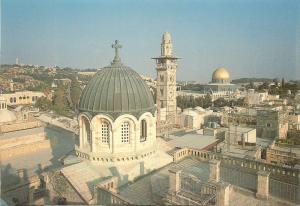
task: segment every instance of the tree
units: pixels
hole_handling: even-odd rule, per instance
[[[281,87],[284,88],[285,86],[285,80],[286,79],[282,78]]]
[[[268,86],[268,82],[264,82],[263,84],[258,87],[258,91],[262,91],[268,89],[269,87]]]
[[[75,78],[76,79],[72,79],[70,87],[70,93],[72,104],[73,109],[77,109],[78,107],[78,105],[81,94],[82,91],[79,83],[77,79]]]
[[[228,104],[230,103],[223,98],[218,98],[218,99],[214,101],[214,106],[219,107],[230,106]]]
[[[68,102],[65,95],[64,87],[63,86],[59,86],[61,87],[58,87],[54,94],[53,109],[59,114],[65,114],[66,110],[68,107]]]
[[[212,99],[210,94],[207,94],[204,99],[203,102],[203,108],[207,108],[211,106],[212,106]]]
[[[38,98],[38,99],[35,104],[35,107],[39,108],[41,111],[46,111],[52,108],[52,102],[45,97],[42,97]]]

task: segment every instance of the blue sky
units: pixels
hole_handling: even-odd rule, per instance
[[[246,77],[284,77],[288,79],[300,79],[300,1],[296,0],[154,0],[113,0],[107,1],[83,0],[1,0],[1,63],[14,63],[17,56],[20,58],[21,62],[27,64],[68,66],[76,68],[100,68],[109,64],[115,54],[111,46],[115,39],[119,39],[123,46],[120,54],[123,62],[141,74],[155,76],[155,64],[151,57],[159,56],[160,50],[161,37],[164,31],[170,32],[172,36],[174,51],[176,55],[183,58],[179,63],[177,79],[182,80],[194,80],[200,82],[209,82],[214,69],[221,66],[228,68],[233,78]]]

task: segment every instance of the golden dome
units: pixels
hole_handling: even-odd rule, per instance
[[[226,69],[222,67],[217,69],[213,72],[212,78],[212,82],[215,83],[226,83],[230,81],[230,75],[227,69]]]

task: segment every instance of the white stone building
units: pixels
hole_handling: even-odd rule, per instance
[[[191,129],[200,129],[205,123],[205,117],[210,116],[208,115],[213,115],[213,110],[206,110],[200,107],[196,107],[194,108],[190,108],[184,109],[181,115],[181,119],[180,117],[181,122],[180,122],[182,127],[188,128]]]
[[[31,104],[35,104],[38,98],[43,97],[45,97],[45,95],[43,92],[31,91],[18,91],[20,92],[8,93],[3,94],[3,96],[6,100],[8,105],[18,105]]]

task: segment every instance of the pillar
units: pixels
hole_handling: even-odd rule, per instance
[[[29,187],[28,198],[28,204],[30,205],[34,205],[34,193],[35,189],[36,188],[32,187],[30,189]]]
[[[256,197],[261,199],[265,199],[267,200],[269,196],[269,178],[270,172],[266,171],[258,171],[257,174],[257,190]]]
[[[220,182],[218,183],[217,184],[217,201],[216,205],[219,206],[229,206],[230,189],[230,184],[224,182]]]
[[[169,189],[171,193],[175,193],[179,192],[179,191],[181,187],[181,182],[180,178],[181,170],[179,169],[173,168],[169,170]]]
[[[297,202],[295,203],[300,204],[300,194],[298,191],[297,196],[296,202],[297,200]],[[300,185],[300,174],[298,171],[298,185]],[[298,190],[299,192],[299,189]]]
[[[221,161],[217,160],[214,159],[209,161],[209,180],[213,182],[219,182],[220,180],[220,162]]]
[[[79,122],[79,148],[82,149],[83,147],[83,129],[82,120],[80,117]]]

